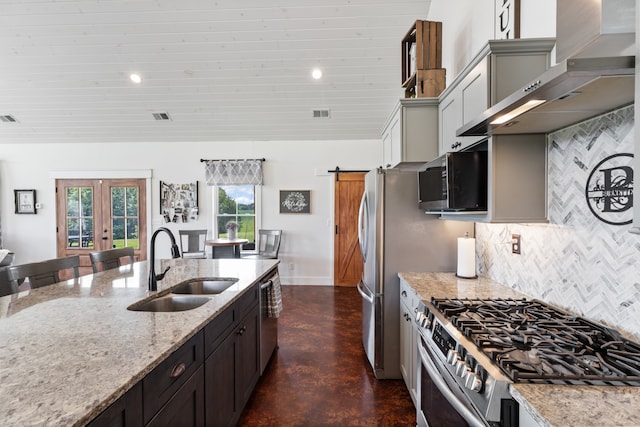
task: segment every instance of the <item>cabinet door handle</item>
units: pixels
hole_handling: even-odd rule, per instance
[[[407,297],[407,292],[403,290],[401,294],[403,297]]]
[[[246,326],[244,326],[238,330],[237,335],[243,335],[243,334],[246,330]]]
[[[176,378],[182,375],[186,370],[186,366],[184,362],[180,362],[180,363],[174,366],[170,374],[170,378]]]

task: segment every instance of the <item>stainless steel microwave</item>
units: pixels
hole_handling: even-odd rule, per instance
[[[450,152],[431,161],[422,166],[418,171],[419,207],[428,212],[446,212],[487,211],[487,151],[463,151],[461,152]]]

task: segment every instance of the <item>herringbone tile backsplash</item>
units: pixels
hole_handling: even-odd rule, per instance
[[[631,225],[610,225],[600,220],[590,211],[585,196],[585,186],[594,167],[604,159],[615,153],[634,153],[634,130],[633,107],[627,107],[559,131],[549,135],[548,150],[549,177],[548,182],[549,224],[477,224],[476,233],[477,268],[479,274],[510,286],[531,296],[566,308],[594,320],[618,327],[640,338],[640,235],[628,233]],[[511,234],[521,234],[521,255],[511,254]]]

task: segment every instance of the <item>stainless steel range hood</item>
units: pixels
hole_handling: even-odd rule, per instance
[[[634,102],[635,56],[622,57],[584,58],[568,59],[550,69],[529,85],[507,97],[461,128],[457,132],[458,136],[501,134],[547,133],[576,123]],[[508,115],[519,110],[521,114],[511,118]]]
[[[579,122],[634,102],[635,44],[635,0],[557,0],[556,58],[559,62],[529,84],[499,102],[457,131],[458,136],[505,134],[547,133]]]

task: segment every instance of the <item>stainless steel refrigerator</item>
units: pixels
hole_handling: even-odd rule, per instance
[[[358,226],[360,246],[364,262],[363,276],[357,288],[362,297],[363,345],[377,379],[401,379],[399,341],[400,327],[399,318],[400,304],[398,272],[456,272],[457,238],[464,236],[466,231],[473,237],[473,222],[440,220],[437,215],[428,215],[418,208],[418,185],[417,172],[394,169],[377,169],[366,174],[364,191],[359,212]]]

